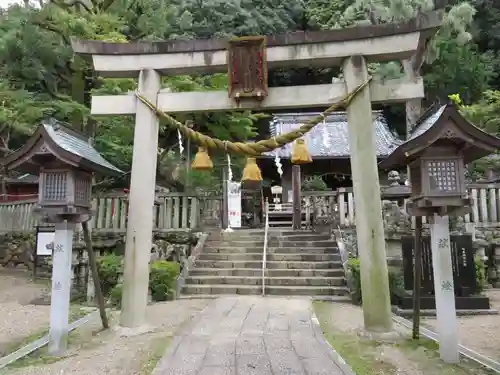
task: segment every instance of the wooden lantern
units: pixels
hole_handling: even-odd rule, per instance
[[[51,119],[41,124],[27,142],[22,147],[6,157],[1,163],[6,170],[17,170],[33,174],[39,175],[39,192],[38,205],[35,210],[48,222],[60,222],[65,220],[73,222],[80,222],[88,219],[91,213],[91,204],[92,182],[94,173],[101,173],[107,175],[119,175],[123,173],[107,161],[93,148],[88,137],[72,129],[64,123]]]
[[[78,215],[86,215],[90,214],[91,206],[92,174],[84,171],[78,170],[66,165],[62,165],[58,168],[42,168],[40,172],[39,185],[39,197],[37,210],[51,217],[57,216]]]
[[[379,165],[384,169],[393,169],[409,166],[411,193],[407,206],[408,214],[415,216],[430,216],[436,213],[443,215],[461,215],[470,211],[471,202],[465,184],[465,165],[500,148],[500,139],[482,131],[463,118],[453,104],[449,104],[430,110],[420,118],[414,130],[408,140],[399,146],[384,160]]]

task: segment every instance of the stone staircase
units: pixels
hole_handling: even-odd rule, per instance
[[[324,299],[349,300],[345,280],[344,271],[341,264],[339,251],[335,242],[330,240],[329,235],[319,234],[308,231],[297,231],[270,229],[269,234],[265,279],[266,285],[266,295],[299,296],[312,296]],[[231,233],[217,233],[210,236],[189,275],[182,290],[184,296],[213,296],[230,294],[247,295],[258,295],[262,293],[262,263],[264,236],[264,230],[238,230]]]

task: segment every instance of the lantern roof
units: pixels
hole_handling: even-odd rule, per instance
[[[49,119],[42,122],[24,145],[4,158],[0,163],[9,170],[17,169],[27,173],[38,174],[41,167],[43,167],[43,162],[37,159],[37,156],[50,154],[64,163],[83,170],[109,175],[119,175],[123,173],[122,171],[107,161],[91,144],[90,138],[81,133],[70,128],[68,124],[59,121],[54,119]]]
[[[379,163],[379,167],[386,170],[391,169],[397,169],[407,165],[411,162],[419,157],[423,151],[431,146],[439,140],[445,139],[456,146],[457,153],[463,157],[465,165],[475,160],[493,153],[500,149],[500,139],[490,134],[485,132],[471,123],[462,116],[455,105],[451,103],[437,107],[432,107],[418,120],[414,129],[411,133],[409,139],[401,144],[390,153],[386,158]]]

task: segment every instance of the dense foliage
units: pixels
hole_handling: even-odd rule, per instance
[[[136,81],[127,79],[99,79],[94,76],[88,63],[72,53],[70,42],[71,37],[123,42],[133,40],[187,39],[282,33],[300,30],[330,29],[366,23],[398,22],[443,5],[441,1],[422,0],[179,0],[93,0],[89,2],[54,0],[38,0],[35,4],[26,0],[0,10],[0,151],[5,154],[20,146],[41,119],[50,116],[66,121],[95,138],[95,146],[110,160],[125,171],[130,170],[134,122],[132,117],[92,118],[88,109],[91,92],[108,93],[122,93],[135,89]],[[500,88],[498,78],[500,71],[500,2],[492,0],[472,0],[468,2],[456,0],[447,2],[444,26],[431,43],[425,65],[412,66],[417,73],[423,75],[426,83],[428,104],[457,93],[467,107],[463,110],[476,124],[493,133],[500,133],[497,114],[500,110]],[[245,140],[265,135],[266,124],[261,114],[243,113],[217,113],[178,117],[179,121],[194,120],[195,129],[222,139]],[[177,135],[162,123],[158,154],[158,181],[183,190],[186,180],[185,161],[179,157]],[[339,72],[333,69],[297,69],[292,71],[271,71],[270,84],[328,83]],[[228,83],[225,73],[208,76],[184,76],[164,78],[163,86],[179,91],[224,89]],[[370,65],[370,69],[381,78],[394,78],[402,75],[407,66],[398,61],[387,64]],[[216,168],[211,176],[194,174],[189,180],[194,185],[215,187],[221,169]],[[243,163],[235,158],[233,162],[236,177]],[[111,181],[124,186],[128,184],[127,173],[122,181]],[[216,167],[225,162],[222,156],[214,159]],[[105,179],[100,186],[105,187],[111,182]],[[391,108],[393,113],[398,113],[398,108]],[[404,115],[398,118],[404,123]]]
[[[98,272],[100,280],[101,289],[105,297],[114,305],[120,306],[122,297],[122,285],[124,258],[122,255],[117,255],[114,253],[109,253],[98,258],[97,261]],[[161,260],[156,260],[151,263],[149,281],[149,290],[153,301],[163,301],[172,299],[175,295],[177,279],[180,273],[180,263]]]

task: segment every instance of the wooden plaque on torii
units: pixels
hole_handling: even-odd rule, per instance
[[[228,72],[229,88],[228,93],[231,98],[237,100],[244,98],[254,98],[262,101],[268,94],[268,78],[266,48],[266,40],[264,36],[255,36],[253,37],[247,37],[237,38],[229,41],[227,54],[228,62]]]

